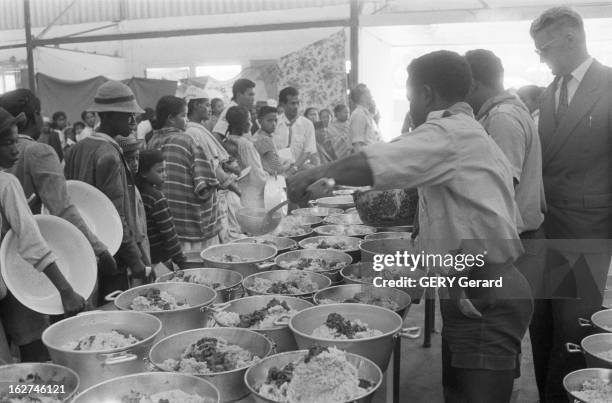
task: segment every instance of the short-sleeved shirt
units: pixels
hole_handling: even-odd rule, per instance
[[[350,116],[349,125],[349,134],[351,142],[353,145],[360,142],[369,145],[378,143],[382,141],[379,132],[372,115],[363,105],[358,105]]]
[[[235,106],[239,106],[236,102],[232,100],[222,112],[219,116],[217,122],[214,127],[213,132],[214,133],[219,133],[223,135],[227,133],[229,125],[226,118],[227,111],[232,107]]]
[[[542,158],[540,141],[536,125],[527,108],[521,101],[511,94],[505,93],[498,96],[493,97],[483,104],[477,117],[479,121],[504,153],[510,162],[513,174],[518,181],[515,189],[516,199],[523,223],[518,232],[533,231],[538,229],[544,221],[544,215],[546,207],[542,174]]]
[[[459,247],[463,240],[482,240],[490,263],[502,263],[519,256],[523,253],[516,224],[521,220],[514,197],[513,178],[508,160],[500,149],[476,120],[469,105],[459,102],[445,111],[438,111],[430,113],[426,122],[414,130],[399,137],[392,142],[372,145],[364,150],[373,175],[375,189],[417,188],[419,192],[419,239],[425,240],[427,251],[446,253]],[[518,240],[509,242],[497,242],[497,240]]]
[[[318,154],[314,125],[310,120],[303,116],[298,116],[292,123],[284,114],[279,117],[279,121],[274,136],[274,142],[278,150],[286,148],[290,148],[293,156],[296,161],[305,153]]]

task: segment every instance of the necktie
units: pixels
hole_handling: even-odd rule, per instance
[[[568,82],[572,79],[572,74],[563,76],[561,84],[559,99],[557,110],[556,119],[557,126],[559,124],[567,112],[569,106],[568,97],[568,90],[567,86]]]

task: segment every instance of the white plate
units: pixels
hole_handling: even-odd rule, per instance
[[[244,169],[244,170],[241,171],[240,175],[237,179],[237,181],[239,181],[246,177],[250,172],[251,170],[251,166],[249,166]]]
[[[286,182],[284,176],[277,176],[276,178],[270,177],[267,181],[264,188],[264,205],[266,210],[269,210],[281,203],[287,200],[286,187]],[[284,217],[285,215],[286,217],[288,209],[287,206],[283,206],[280,210]]]
[[[53,216],[36,215],[35,219],[43,237],[52,251],[58,259],[57,264],[61,272],[76,292],[86,299],[90,297],[95,285],[97,276],[97,264],[93,249],[86,238],[74,225],[63,219]],[[62,302],[58,291],[44,273],[38,271],[28,263],[24,261],[18,253],[19,247],[19,240],[11,229],[6,235],[0,247],[0,268],[3,280],[10,291],[24,306],[41,313],[51,315],[59,315],[64,313]]]
[[[98,189],[82,181],[68,180],[66,184],[68,194],[72,202],[89,228],[108,249],[111,255],[115,255],[121,245],[123,234],[122,223],[119,215],[114,205],[108,197]],[[48,210],[43,205],[42,214],[49,214]]]

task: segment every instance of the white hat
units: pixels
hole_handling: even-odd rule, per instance
[[[117,81],[107,81],[98,88],[95,96],[93,105],[87,109],[87,111],[96,112],[114,112],[135,113],[140,114],[145,112],[139,106],[131,89],[126,85]]]
[[[197,99],[210,99],[208,93],[202,89],[192,85],[188,87],[184,95],[184,98],[187,103],[192,100]]]

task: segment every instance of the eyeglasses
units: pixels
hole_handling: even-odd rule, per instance
[[[551,45],[561,38],[558,37],[554,39],[553,39],[542,46],[538,48],[534,49],[535,53],[539,56],[541,56],[547,53],[550,49]]]

